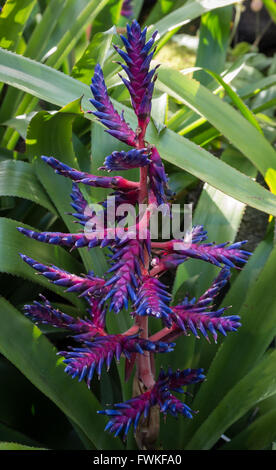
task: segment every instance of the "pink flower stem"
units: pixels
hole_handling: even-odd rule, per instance
[[[152,373],[151,360],[149,351],[145,351],[143,355],[139,354],[137,358],[138,374],[139,379],[143,382],[144,386],[148,389],[154,387],[155,381]],[[148,317],[139,317],[136,321],[137,325],[141,328],[141,338],[148,339]]]
[[[152,242],[152,248],[160,248],[164,250],[170,247],[171,247],[171,241],[167,242]]]
[[[177,338],[183,334],[184,334],[183,330],[175,326],[169,328],[166,327],[161,330],[153,335],[149,338],[152,341],[161,341],[172,342]]]
[[[147,201],[148,194],[147,181],[147,166],[145,167],[141,167],[140,170],[140,186],[139,203],[145,203],[145,201]]]
[[[123,333],[121,333],[125,336],[129,336],[137,334],[139,331],[139,326],[135,324],[136,325],[134,325],[126,331]]]

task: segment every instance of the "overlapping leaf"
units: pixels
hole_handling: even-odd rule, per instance
[[[147,137],[151,142],[157,146],[164,159],[189,172],[232,197],[270,214],[276,215],[276,197],[256,183],[238,171],[214,157],[206,151],[198,148],[195,144],[167,129],[158,136],[153,126],[149,126]],[[62,106],[76,99],[83,94],[87,97],[90,96],[89,87],[63,74],[43,65],[9,52],[0,50],[1,65],[0,70],[0,79],[9,84],[15,86],[49,102]],[[257,164],[264,169],[270,164],[275,152],[265,139],[264,149],[262,146],[261,154],[267,156],[260,161],[259,155]],[[247,148],[250,144],[250,151],[246,150],[247,156],[252,158],[252,147],[255,139],[245,140],[243,135],[243,143],[238,145]],[[135,123],[133,114],[126,108],[125,117],[130,124]],[[85,98],[82,105],[85,110],[91,108]],[[202,105],[208,90],[204,89],[203,97],[200,101]],[[214,97],[220,104],[225,105],[218,98]],[[120,112],[122,108],[118,102],[117,108]],[[256,131],[258,139],[263,137]],[[251,130],[252,125],[245,121]],[[259,139],[257,149],[261,148]],[[228,135],[228,125],[225,133]],[[236,112],[228,105],[231,111]],[[257,153],[255,146],[254,155]],[[85,115],[90,119],[91,115]],[[217,110],[213,109],[214,115]],[[264,153],[268,148],[268,153]]]

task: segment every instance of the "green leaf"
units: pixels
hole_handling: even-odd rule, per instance
[[[193,214],[193,225],[202,225],[208,229],[208,241],[212,242],[221,243],[228,240],[233,242],[238,231],[243,214],[245,209],[245,205],[210,186],[205,184],[197,204],[195,212]],[[210,287],[211,283],[218,273],[218,268],[198,260],[193,260],[182,264],[178,267],[173,287],[175,297],[181,290],[182,296],[178,301],[182,301],[188,291],[190,298],[194,296],[197,298],[206,290]],[[206,343],[203,338],[199,341],[192,336],[189,338],[180,337],[177,341],[177,345],[173,353],[169,355],[168,361],[172,368],[195,367],[205,367],[214,353],[217,349],[216,345]],[[222,156],[223,160],[233,164],[241,169],[241,171],[252,177],[256,175],[256,171],[252,165],[242,156],[237,152],[232,149]],[[181,447],[182,430],[185,426],[185,422],[179,420],[177,436],[179,436],[176,441]],[[179,365],[179,358],[182,357],[184,364]]]
[[[16,158],[15,155],[15,153],[5,148],[0,147],[0,161],[10,160],[11,159]]]
[[[275,127],[275,123],[273,119],[271,119],[266,115],[262,114],[258,114],[259,112],[267,110],[273,107],[275,107],[276,103],[276,98],[270,99],[272,100],[267,101],[255,108],[253,108],[254,113],[257,114],[257,119],[259,119],[261,122],[265,120],[263,119],[269,119],[269,125],[273,127]]]
[[[120,17],[123,0],[109,0],[106,6],[102,10],[94,21],[93,26],[92,33],[93,35],[111,28],[114,25],[118,25]],[[93,42],[93,37],[92,40]]]
[[[33,116],[34,116],[35,112],[32,112],[28,114],[18,115],[4,122],[3,125],[4,126],[10,127],[16,130],[25,141],[26,138],[28,125]]]
[[[1,34],[0,43],[0,47],[6,49],[15,51],[19,42],[21,36],[29,16],[31,13],[36,2],[35,0],[22,0],[18,1],[12,0],[7,0],[4,7],[0,17],[0,28]]]
[[[236,2],[229,0],[214,0],[211,2],[207,2],[203,0],[195,0],[188,2],[183,6],[175,10],[167,15],[156,23],[154,27],[158,30],[160,37],[174,29],[184,25],[201,15],[209,11],[213,10],[217,8],[222,8],[231,5]]]
[[[269,213],[268,207],[271,203],[274,207],[274,196],[249,178],[220,160],[214,157],[208,152],[203,149],[198,147],[188,140],[169,130],[165,130],[158,138],[149,132],[147,139],[158,147],[160,154],[164,159],[185,170],[202,180],[207,182],[212,186],[231,197],[267,213]]]
[[[224,70],[226,55],[230,37],[230,26],[232,18],[233,9],[232,5],[224,8],[220,8],[204,14],[201,17],[199,44],[197,51],[196,64],[197,67],[207,68],[219,74]],[[210,78],[200,71],[194,73],[194,78],[204,85],[206,85],[210,82]]]
[[[81,81],[86,84],[90,84],[94,71],[95,66],[98,62],[102,68],[104,64],[107,57],[107,54],[110,48],[113,36],[116,32],[116,28],[112,26],[112,28],[106,31],[97,33],[93,36],[92,40],[86,49],[84,53],[80,59],[75,65],[72,70],[72,77]]]
[[[205,183],[193,215],[193,225],[202,225],[208,229],[208,242],[222,243],[226,240],[230,242],[234,242],[245,210],[245,205],[238,201],[226,195],[220,191]],[[198,297],[209,287],[212,281],[218,273],[218,268],[212,265],[193,260],[193,262],[187,262],[185,268],[188,272],[190,277],[200,274],[200,278],[196,284],[196,290],[194,294]],[[238,152],[230,148],[222,154],[222,160],[239,169],[243,173],[251,178],[255,178],[257,173],[254,167]],[[176,283],[179,276],[181,280],[184,264],[177,269]]]
[[[78,440],[76,435],[72,431],[72,427],[69,423],[66,416],[59,410],[53,402],[49,400],[15,367],[1,355],[0,362],[0,373],[5,379],[5,386],[0,388],[0,441],[13,442],[34,447],[44,447],[56,449],[65,449],[69,448],[70,444],[81,448],[81,444]],[[17,393],[20,388],[20,394]]]
[[[152,101],[152,105],[151,116],[154,124],[158,133],[162,132],[165,128],[165,124],[168,105],[168,97],[166,93],[162,93],[159,97],[153,99]]]
[[[33,33],[31,39],[34,53],[39,53],[39,59],[44,61],[48,58],[55,52],[56,48],[66,33],[71,30],[76,20],[87,5],[89,0],[67,0],[49,0],[46,8],[43,14],[42,20],[44,23],[39,32],[39,24]],[[35,45],[35,39],[39,40],[41,36],[45,43]],[[28,57],[37,58],[32,54],[28,54]],[[55,11],[55,2],[57,6]],[[50,32],[47,31],[47,25]]]
[[[9,441],[6,443],[14,442],[18,442],[24,445],[26,445],[34,447],[38,447],[40,444],[35,441],[24,434],[11,428],[5,424],[0,423],[0,442],[7,441]]]
[[[104,424],[103,418],[95,412],[101,407],[94,395],[87,388],[85,384],[74,381],[65,373],[61,359],[57,359],[56,350],[36,326],[34,325],[5,300],[1,297],[0,302],[1,311],[0,322],[0,352],[12,363],[40,390],[58,406],[84,433],[97,449],[121,449],[120,441],[113,438],[103,432]]]
[[[89,0],[86,6],[80,13],[78,16],[74,18],[74,22],[69,30],[67,30],[62,38],[56,47],[56,51],[51,55],[47,61],[47,65],[58,68],[72,49],[81,35],[84,28],[89,25],[107,4],[110,0]]]
[[[28,163],[17,161],[7,160],[0,163],[0,196],[9,196],[18,197],[30,200],[44,207],[55,214],[56,211],[50,200],[38,181],[34,171],[32,165]]]
[[[187,450],[206,450],[211,448],[225,431],[236,421],[246,413],[249,409],[260,401],[273,395],[276,393],[276,384],[275,380],[276,368],[276,350],[273,353],[269,354],[252,370],[234,386],[216,407],[206,420],[200,427],[191,440],[185,448]],[[219,380],[223,380],[222,376],[219,376]]]
[[[182,106],[170,119],[168,122],[168,127],[177,132],[182,133],[188,125],[192,123],[198,119],[198,115],[186,106]],[[232,82],[235,78],[239,76],[245,66],[247,60],[254,54],[250,53],[236,60],[223,74],[223,80],[228,84]],[[210,88],[214,94],[217,94],[224,88],[220,86],[218,87],[214,86],[214,87],[210,85],[209,89]],[[187,72],[187,70],[195,71],[199,71],[201,69],[195,67],[191,69],[184,69],[182,72],[183,74]],[[207,122],[202,117],[200,121]],[[239,91],[238,89],[238,93],[242,96]],[[264,85],[262,82],[261,86]]]
[[[47,6],[43,12],[41,19],[37,24],[29,39],[27,46],[24,52],[24,56],[30,57],[34,59],[41,60],[46,51],[50,49],[49,40],[51,40],[52,35],[54,30],[57,25],[61,29],[62,21],[62,13],[67,12],[69,15],[73,13],[70,9],[70,7],[67,0],[49,0]],[[55,37],[56,45],[62,37],[65,32],[61,31],[59,38]],[[70,26],[67,21],[68,28]]]
[[[251,96],[257,95],[261,91],[274,85],[275,85],[276,81],[276,74],[268,76],[256,81],[254,79],[253,83],[249,83],[242,87],[242,88],[238,89],[238,95],[245,99]]]
[[[216,73],[210,70],[206,69],[205,68],[206,72],[207,72],[217,80],[219,84],[221,84],[224,89],[233,102],[248,121],[262,134],[263,134],[263,132],[256,118],[252,112],[245,104],[243,101],[233,89],[233,88],[224,81],[222,77]]]
[[[222,446],[219,450],[263,450],[273,442],[276,438],[276,410],[272,410],[266,413],[262,416],[258,418],[254,421],[240,433],[232,438],[231,441]]]
[[[25,450],[29,451],[42,450],[49,450],[44,448],[34,447],[28,446],[13,442],[2,442],[1,440],[0,445],[0,451],[20,451]]]
[[[53,0],[49,4],[45,14],[45,21],[43,16],[42,20],[35,29],[33,35],[30,40],[30,49],[25,50],[25,54],[32,57],[40,60],[45,59],[50,66],[58,68],[70,52],[81,35],[85,27],[91,22],[108,2],[108,0],[90,0],[87,4],[87,0],[68,0],[65,9],[62,0],[57,1]],[[0,115],[0,121],[7,121],[11,116],[13,111],[18,115],[27,113],[34,109],[36,102],[32,97],[26,95],[20,103],[22,94],[9,89],[2,105]],[[3,142],[4,145],[13,148],[18,139],[17,134],[8,129]],[[45,53],[44,59],[41,55]],[[57,17],[60,13],[60,18]]]
[[[194,80],[189,79],[176,70],[161,67],[158,76],[158,88],[188,106],[202,116],[203,116],[216,128],[259,169],[265,177],[269,168],[276,168],[276,155],[275,151],[266,139],[257,130],[254,126],[250,123],[238,112],[225,102],[214,95],[207,89]]]
[[[243,295],[243,302],[241,308],[236,310],[235,302],[231,311],[236,311],[241,317],[242,326],[237,334],[229,335],[225,340],[215,356],[208,373],[208,381],[201,386],[194,403],[195,408],[202,410],[196,422],[189,424],[185,433],[185,437],[192,436],[194,432],[208,416],[224,396],[252,367],[262,356],[272,340],[276,332],[276,298],[271,292],[271,281],[276,273],[276,247],[271,253],[263,269],[263,263],[267,256],[267,248],[264,244],[260,250],[260,258],[253,256],[240,276],[249,274],[249,282],[238,278],[233,286],[241,291],[239,295]],[[227,295],[225,301],[228,305],[229,299]],[[215,387],[217,394],[212,393]],[[252,272],[249,270],[253,264]],[[232,298],[235,298],[233,293]]]
[[[176,196],[178,200],[181,194],[185,194],[188,192],[188,188],[193,185],[197,184],[197,179],[192,175],[186,172],[182,171],[181,172],[177,172],[169,173],[169,186],[172,191],[176,193]]]
[[[166,160],[185,170],[214,187],[234,198],[249,205],[272,215],[276,215],[276,198],[257,183],[197,146],[191,142],[168,129],[158,135],[154,126],[149,125],[147,135],[147,140],[158,147],[162,157]],[[82,106],[85,111],[92,108],[89,103],[90,91],[88,86],[51,68],[15,54],[8,51],[0,50],[0,80],[24,90],[46,101],[62,106],[84,95]],[[129,108],[125,108],[125,118],[135,130],[137,123],[135,115]],[[259,138],[264,139],[243,117],[239,116],[251,128],[256,132]],[[118,111],[122,110],[122,105],[114,102]],[[244,146],[251,145],[242,135]],[[263,162],[270,156],[261,153]],[[87,119],[93,120],[90,114],[84,114]],[[237,112],[228,105],[236,117]],[[267,142],[270,153],[274,152]],[[197,82],[191,81],[194,87]],[[205,92],[210,93],[204,88]]]
[[[263,241],[258,245],[253,254],[250,258],[247,264],[243,269],[236,279],[227,293],[223,301],[222,305],[227,306],[232,305],[233,311],[239,312],[244,302],[245,298],[245,293],[249,292],[249,290],[255,283],[259,277],[272,252],[273,248],[273,234],[271,230]]]
[[[178,8],[181,4],[185,3],[185,0],[173,0],[157,0],[150,13],[147,18],[147,24],[149,25],[158,21],[158,19],[163,17],[169,13],[174,9]]]
[[[43,13],[41,20],[37,24],[28,41],[24,54],[26,57],[30,57],[37,60],[41,60],[46,52],[50,50],[49,40],[52,39],[54,29],[57,23],[60,30],[62,26],[62,13],[68,12],[72,18],[74,17],[67,0],[58,0],[50,0],[46,8]],[[9,88],[4,98],[0,111],[0,121],[3,122],[7,121],[14,114],[19,115],[26,114],[31,103],[32,109],[35,105],[36,100],[31,96],[27,95],[22,99],[22,93],[18,90],[11,88]],[[60,35],[55,37],[55,46],[65,33],[66,29],[65,25],[65,31],[61,30]],[[12,131],[7,130],[4,145],[9,141]],[[67,1],[67,7],[63,8],[66,1]],[[70,27],[69,21],[67,21],[67,27]]]
[[[134,11],[133,17],[135,18],[139,18],[140,16],[141,11],[143,7],[144,0],[135,0],[135,2],[133,2],[133,13]],[[127,21],[129,21],[128,19]]]
[[[80,98],[68,104],[55,113],[50,113],[46,111],[41,111],[33,116],[30,122],[27,134],[26,145],[27,153],[31,160],[35,157],[43,155],[51,156],[52,154],[51,150],[55,148],[56,153],[60,155],[64,162],[69,165],[73,166],[78,164],[74,152],[73,145],[71,141],[72,131],[72,126],[73,122],[77,116],[82,116],[81,107],[81,98]],[[44,154],[41,150],[49,148],[49,152]],[[57,132],[53,132],[55,128]],[[43,128],[41,131],[39,127]]]
[[[238,70],[242,71],[242,67],[245,63],[244,57],[240,65],[238,61],[236,62],[236,72],[234,66],[230,68],[227,74],[223,74],[223,78],[208,69],[197,69],[199,70],[203,70],[217,80],[222,85],[213,92],[217,94],[223,87],[231,100],[238,108],[248,121],[252,123],[257,128],[259,132],[263,134],[262,129],[259,124],[260,119],[258,115],[255,118],[255,114],[260,111],[271,107],[276,103],[273,99],[251,110],[247,107],[240,97],[247,98],[252,95],[259,94],[261,90],[271,86],[276,82],[274,76],[266,77],[257,83],[256,82],[240,89],[238,89],[236,93],[230,85],[229,87],[229,82],[235,78],[234,74],[238,75]],[[190,110],[187,114],[187,108],[183,107],[170,119],[168,126],[173,130],[177,131],[181,135],[185,135],[206,124],[207,120],[203,118],[197,118],[198,115]],[[198,129],[197,134],[191,139],[197,144],[203,146],[205,145],[221,133],[211,126],[210,128],[202,132]],[[268,173],[266,178],[270,181]],[[248,56],[252,56],[252,54],[248,54]]]
[[[271,16],[271,17],[276,24],[276,6],[273,0],[263,0],[263,2],[266,8]]]

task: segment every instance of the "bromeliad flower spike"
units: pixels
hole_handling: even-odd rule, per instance
[[[132,6],[133,0],[124,0],[123,3],[121,11],[121,15],[127,18],[128,18],[132,17],[133,13],[133,4]]]
[[[122,67],[127,77],[122,79],[129,92],[133,109],[137,117],[137,129],[132,129],[121,114],[116,111],[109,97],[100,65],[96,66],[91,86],[93,113],[110,134],[131,146],[128,151],[114,151],[110,156],[103,155],[102,171],[107,171],[108,175],[99,176],[91,175],[70,167],[50,156],[42,156],[43,160],[60,175],[73,180],[72,199],[73,215],[84,230],[73,233],[38,232],[18,227],[21,233],[35,240],[74,249],[86,247],[91,250],[94,246],[108,247],[110,268],[102,278],[89,271],[86,275],[77,276],[53,265],[47,266],[23,254],[21,259],[51,282],[83,297],[87,303],[89,314],[76,319],[53,307],[43,296],[40,301],[24,307],[25,314],[37,323],[45,323],[67,330],[73,341],[71,349],[59,353],[64,359],[66,373],[80,381],[84,379],[90,388],[94,373],[100,377],[103,367],[109,368],[114,358],[118,361],[125,359],[126,380],[135,368],[135,390],[140,390],[123,403],[98,412],[109,417],[106,430],[125,439],[131,427],[138,437],[140,424],[149,431],[138,440],[145,449],[156,434],[157,423],[149,418],[156,415],[156,408],[163,415],[169,414],[192,419],[196,413],[189,406],[174,395],[188,385],[204,381],[203,369],[191,369],[181,370],[181,357],[178,371],[161,370],[155,379],[154,355],[173,352],[176,338],[182,341],[184,335],[190,334],[210,340],[211,335],[216,342],[219,334],[224,336],[242,326],[237,315],[224,316],[225,308],[216,310],[214,299],[229,280],[231,268],[241,268],[251,254],[243,250],[243,242],[220,244],[206,243],[207,233],[202,226],[195,226],[190,234],[191,242],[189,246],[181,245],[182,240],[160,241],[151,241],[149,229],[149,210],[145,211],[143,216],[136,219],[132,227],[123,228],[105,226],[98,228],[96,216],[86,213],[87,202],[80,189],[80,184],[112,190],[116,208],[122,203],[127,203],[137,208],[138,203],[148,205],[164,203],[170,208],[168,181],[162,161],[157,149],[145,141],[146,130],[150,119],[152,97],[157,68],[151,68],[156,32],[146,41],[147,29],[141,30],[139,24],[135,20],[127,28],[127,35],[121,37],[125,49],[115,48],[123,60]],[[221,268],[220,273],[208,290],[197,300],[186,297],[180,305],[173,306],[168,288],[161,278],[168,269],[176,269],[179,264],[194,258],[213,264]],[[132,326],[129,330],[116,335],[106,330],[106,315],[130,315],[126,310],[130,307]],[[141,180],[137,183],[126,179],[121,176],[112,176],[112,171],[123,171],[130,168],[139,168]],[[149,317],[163,324],[162,329],[153,335],[149,335],[148,325]],[[102,216],[107,216],[108,200],[100,202]]]

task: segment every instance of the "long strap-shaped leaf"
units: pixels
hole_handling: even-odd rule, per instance
[[[10,196],[22,198],[32,201],[44,207],[55,214],[56,210],[39,182],[31,164],[18,161],[6,160],[0,163],[0,196]]]
[[[217,8],[222,8],[229,5],[233,4],[234,2],[230,0],[214,0],[210,1],[202,0],[194,0],[186,3],[185,5],[175,10],[163,18],[155,24],[155,29],[157,29],[161,37],[168,32],[183,25],[187,23],[193,19],[209,11],[213,10]]]
[[[275,4],[273,0],[263,0],[263,2],[269,13],[270,13],[271,17],[276,24],[276,8]]]
[[[201,426],[186,447],[187,450],[206,450],[211,448],[217,441],[222,434],[235,422],[246,413],[249,409],[255,405],[265,397],[268,398],[276,393],[276,384],[275,380],[276,368],[276,350],[265,358],[234,387],[228,393]]]
[[[71,51],[87,25],[92,22],[99,12],[102,10],[109,0],[79,0],[76,4],[76,0],[68,0],[64,8],[60,1],[50,2],[42,18],[41,24],[39,23],[35,29],[30,41],[30,46],[26,47],[25,55],[41,60],[44,49],[46,46],[46,53],[47,63],[53,67],[58,68],[63,61]],[[16,114],[19,115],[33,110],[36,101],[30,96],[25,96],[19,104],[21,94],[13,91],[15,90],[8,90],[7,95],[4,99],[4,103],[0,112],[0,118],[1,122],[7,120],[11,115],[10,109],[16,109]],[[13,148],[18,137],[16,132],[9,129],[5,132],[4,140],[4,144]],[[56,19],[60,13],[59,20]],[[51,35],[52,27],[54,29]]]
[[[201,410],[197,420],[187,426],[183,440],[187,442],[200,426],[208,417],[231,388],[238,382],[263,355],[276,333],[276,297],[271,295],[271,280],[275,278],[276,272],[276,248],[274,248],[268,258],[269,248],[265,241],[251,258],[246,266],[233,285],[234,290],[231,296],[231,289],[225,300],[225,305],[229,305],[229,299],[233,299],[233,310],[238,311],[241,318],[242,326],[237,334],[227,338],[218,351],[208,372],[208,381],[201,386],[194,402],[194,407]],[[238,294],[238,302],[236,305],[234,291]],[[268,257],[267,264],[263,264]]]
[[[229,43],[231,28],[231,23],[233,12],[233,6],[229,6],[224,8],[220,8],[206,13],[202,15],[201,19],[199,35],[199,42],[196,59],[196,67],[207,67],[214,72],[220,73],[224,70],[227,51]],[[212,80],[201,71],[196,73],[192,76],[205,86]]]
[[[57,48],[53,55],[47,61],[48,65],[57,67],[57,68],[61,65],[63,61],[79,38],[82,33],[84,27],[93,21],[93,20],[97,15],[104,7],[108,2],[110,0],[89,0],[86,5],[79,14],[75,20],[71,28],[68,30],[66,32],[57,46]]]
[[[226,240],[234,241],[246,206],[215,189],[206,184],[202,191],[195,211],[193,215],[193,225],[202,224],[208,229],[208,241],[216,241],[216,243],[220,243]],[[185,338],[181,337],[177,341],[177,345],[174,351],[164,357],[157,356],[156,362],[164,367],[169,366],[176,369],[179,367],[179,358],[181,358],[181,367],[194,367],[199,363],[206,371],[206,366],[211,354],[217,350],[217,346],[213,343],[209,344],[203,338],[199,341],[193,336]],[[217,267],[208,265],[199,261],[184,263],[178,267],[175,279],[174,292],[179,291],[182,295],[179,300],[183,300],[186,292],[189,291],[188,283],[194,279],[196,280],[191,298],[194,294],[197,299],[210,286],[212,281],[219,272]],[[181,448],[183,431],[188,425],[183,419],[172,423],[172,433],[167,433],[167,427],[170,423],[167,424],[163,434],[167,435],[166,440],[167,448],[179,445]],[[252,177],[256,171],[254,167],[242,156],[238,152],[234,154],[233,149],[229,152],[232,156],[232,160],[236,160],[237,166],[240,165],[241,170]],[[232,315],[238,311],[231,309]],[[196,419],[200,418],[200,414]]]
[[[163,91],[176,98],[204,117],[215,127],[253,163],[265,177],[269,168],[276,168],[276,152],[270,144],[259,131],[238,112],[228,104],[213,94],[207,89],[194,80],[189,79],[178,71],[162,67],[158,74],[158,87]]]
[[[66,0],[51,0],[44,11],[41,20],[34,29],[23,53],[27,56],[37,60],[41,60],[43,56],[43,49],[46,47],[55,27],[57,21],[58,21],[63,8]],[[34,99],[30,96],[25,96],[23,100],[19,101],[22,95],[21,91],[9,88],[3,100],[0,111],[0,121],[3,122],[11,118],[16,109],[16,116],[27,112],[28,103]],[[12,13],[16,8],[16,3],[12,0],[13,8]],[[17,2],[18,5],[25,4],[26,0],[23,2]],[[1,46],[5,49],[8,48],[1,42]],[[11,28],[11,24],[7,24],[7,29]],[[12,135],[12,130],[9,130],[8,134]],[[24,22],[28,19],[25,17]]]
[[[61,360],[57,358],[55,349],[38,328],[22,315],[10,304],[4,298],[0,298],[1,313],[0,318],[0,352],[10,361],[40,390],[49,398],[71,419],[77,424],[96,448],[121,449],[120,440],[116,440],[103,433],[103,419],[95,412],[101,407],[94,395],[88,390],[84,384],[73,381],[64,372],[64,366]]]
[[[21,0],[16,2],[13,0],[7,0],[0,18],[0,32],[1,30],[0,47],[2,47],[11,50],[16,50],[16,48],[25,26],[28,18],[35,5],[35,0]]]
[[[217,73],[207,68],[200,68],[199,66],[198,70],[205,72],[215,79],[224,89],[227,94],[230,98],[233,103],[249,122],[262,134],[264,134],[253,112],[249,109],[236,91]],[[255,89],[257,89],[257,85],[255,84]],[[180,135],[183,135],[182,131]],[[200,121],[203,119],[201,117]]]
[[[7,444],[20,442],[23,445],[34,447],[39,447],[41,444],[30,438],[24,434],[6,425],[1,422],[0,425],[0,433],[1,439],[5,439],[9,443]]]
[[[164,159],[174,164],[236,199],[269,214],[276,215],[276,197],[246,176],[213,156],[203,149],[198,148],[195,144],[167,129],[159,135],[152,124],[147,132],[147,140],[157,145]],[[91,108],[87,99],[90,95],[89,87],[76,80],[46,66],[9,52],[0,49],[0,80],[57,105],[62,106],[84,95],[83,106],[85,110]],[[126,108],[125,113],[126,120],[135,128],[136,122],[134,115],[130,110]],[[119,103],[115,103],[119,111],[123,108]],[[90,114],[86,114],[87,119],[92,119]],[[257,135],[261,136],[256,129]]]
[[[231,441],[224,445],[220,450],[262,450],[268,447],[276,438],[276,410],[272,408],[272,410],[266,413],[254,421],[240,433],[232,438]]]
[[[203,188],[195,210],[193,214],[193,225],[202,225],[206,227],[208,231],[208,242],[222,243],[226,240],[234,242],[236,236],[245,210],[245,205],[206,184]],[[218,273],[218,269],[214,266],[210,266],[205,263],[199,266],[199,263],[185,263],[179,267],[177,273],[183,280],[183,274],[187,271],[190,277],[196,276],[200,270],[200,278],[197,283],[196,290],[196,295],[199,296],[206,290]],[[232,159],[230,149],[228,159],[226,160],[223,153],[222,160],[235,163],[235,166],[240,168],[242,172],[253,178],[256,177],[257,170],[241,155],[237,152],[232,151]]]
[[[48,449],[36,447],[28,446],[24,445],[14,442],[0,442],[0,451],[4,450],[13,451],[20,450],[18,451],[27,450],[31,451],[40,450],[48,450]]]

